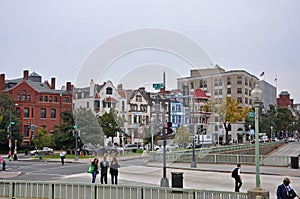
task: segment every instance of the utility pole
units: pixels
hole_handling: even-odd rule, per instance
[[[165,91],[166,87],[165,72],[163,72],[163,99],[162,103],[163,109],[163,113],[162,117],[163,123],[163,139],[164,137],[163,144],[163,177],[162,177],[160,186],[163,187],[169,187],[169,182],[167,177],[166,176],[166,130],[167,132],[166,125],[166,109],[165,104],[166,100]]]

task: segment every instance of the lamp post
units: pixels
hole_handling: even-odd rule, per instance
[[[255,112],[255,156],[256,174],[256,189],[261,189],[260,186],[260,174],[259,155],[259,109],[262,97],[263,94],[261,89],[260,89],[258,84],[256,84],[256,85],[252,92],[251,91],[251,96],[253,100],[254,104]]]
[[[273,140],[273,126],[269,127],[271,128],[270,137],[271,135],[271,140]],[[274,136],[275,138],[275,135]]]
[[[166,176],[166,133],[167,129],[166,128],[166,119],[165,113],[166,115],[166,108],[165,104],[166,100],[165,92],[166,84],[165,75],[165,71],[163,74],[163,99],[162,103],[163,111],[162,119],[163,123],[163,138],[164,136],[163,145],[163,176],[161,180],[160,186],[163,187],[169,187],[169,181],[167,177]]]
[[[10,104],[9,111],[9,151],[11,156],[12,154],[12,124],[11,126],[12,122],[11,119],[12,111],[12,107]]]
[[[194,120],[194,97],[195,97],[193,94],[192,99],[192,117],[191,121],[193,138],[193,146],[192,157],[191,168],[196,168],[197,166],[195,158],[195,135]],[[202,143],[203,145],[203,141],[202,139]]]

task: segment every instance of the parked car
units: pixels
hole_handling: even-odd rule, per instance
[[[173,143],[171,144],[166,145],[166,147],[172,150],[177,149],[180,147],[176,144]]]
[[[288,142],[295,142],[295,139],[293,137],[289,137],[288,140]]]
[[[48,147],[43,147],[43,149],[39,150],[41,149],[38,149],[30,151],[30,155],[49,155],[53,154],[53,149]]]
[[[193,147],[193,143],[192,143],[188,144],[189,145],[185,148],[189,149],[192,149]],[[196,143],[195,146],[195,148],[201,148],[202,146],[202,144]]]
[[[136,152],[139,147],[137,144],[128,144],[124,145],[124,150],[126,151],[130,151],[130,150],[134,152]]]

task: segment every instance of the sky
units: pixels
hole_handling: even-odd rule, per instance
[[[163,1],[159,0],[146,1],[142,0],[45,0],[41,1],[33,0],[0,1],[0,73],[6,74],[6,79],[21,78],[25,69],[39,74],[46,80],[56,77],[56,85],[58,90],[69,81],[80,87],[87,86],[92,78],[97,84],[109,80],[116,84],[122,83],[124,88],[136,89],[140,86],[150,86],[154,83],[162,81],[162,72],[166,71],[166,82],[167,88],[176,88],[176,78],[188,76],[190,69],[211,67],[216,64],[227,70],[245,70],[277,87],[278,94],[282,91],[288,91],[295,102],[300,102],[300,93],[296,81],[298,77],[300,50],[299,40],[300,30],[300,1],[296,0],[228,0],[224,1],[216,0],[193,0],[189,1],[167,0]],[[259,77],[263,71],[265,76]]]

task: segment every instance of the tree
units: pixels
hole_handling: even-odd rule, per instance
[[[117,117],[113,108],[107,113],[108,112],[104,113],[100,118],[99,116],[99,122],[101,129],[102,127],[103,132],[106,137],[111,137],[112,139],[112,144],[114,147],[114,138],[116,135],[116,133],[121,131],[121,129],[117,122]]]
[[[93,113],[92,114],[91,110],[85,108],[81,108],[78,110],[77,121],[77,127],[80,131],[80,139],[81,139],[83,143],[90,143],[94,145],[104,145],[104,135],[101,129],[97,119]]]
[[[177,130],[177,132],[175,136],[175,139],[177,143],[183,145],[185,147],[187,146],[189,139],[190,133],[189,133],[187,128],[183,126],[180,126]]]
[[[214,101],[211,106],[214,112],[218,114],[219,116],[219,120],[222,124],[223,123],[225,130],[225,140],[227,144],[229,140],[229,138],[228,133],[231,127],[231,124],[235,123],[239,121],[243,121],[248,115],[248,113],[250,109],[249,107],[240,107],[239,105],[240,103],[229,97],[226,97],[226,100],[222,101],[222,102],[219,107]]]
[[[60,125],[56,126],[55,127],[54,139],[55,141],[55,148],[57,149],[61,149],[65,150],[67,149],[71,149],[75,148],[75,139],[73,135],[73,130],[74,123],[73,116],[72,112],[66,111],[65,111],[61,113],[62,122]]]
[[[9,94],[4,93],[0,93],[0,151],[5,151],[9,149],[8,144],[8,138],[9,134],[8,129],[10,122],[14,122],[11,126],[12,141],[17,140],[18,145],[19,144],[23,142],[23,138],[20,131],[21,123],[21,119],[20,121],[19,115],[15,110],[15,104],[13,100],[10,96]]]
[[[35,133],[34,139],[33,140],[33,144],[34,144],[36,149],[42,149],[44,147],[48,147],[53,148],[55,145],[55,143],[52,135],[46,133],[46,129],[42,127],[43,128],[38,129]]]

